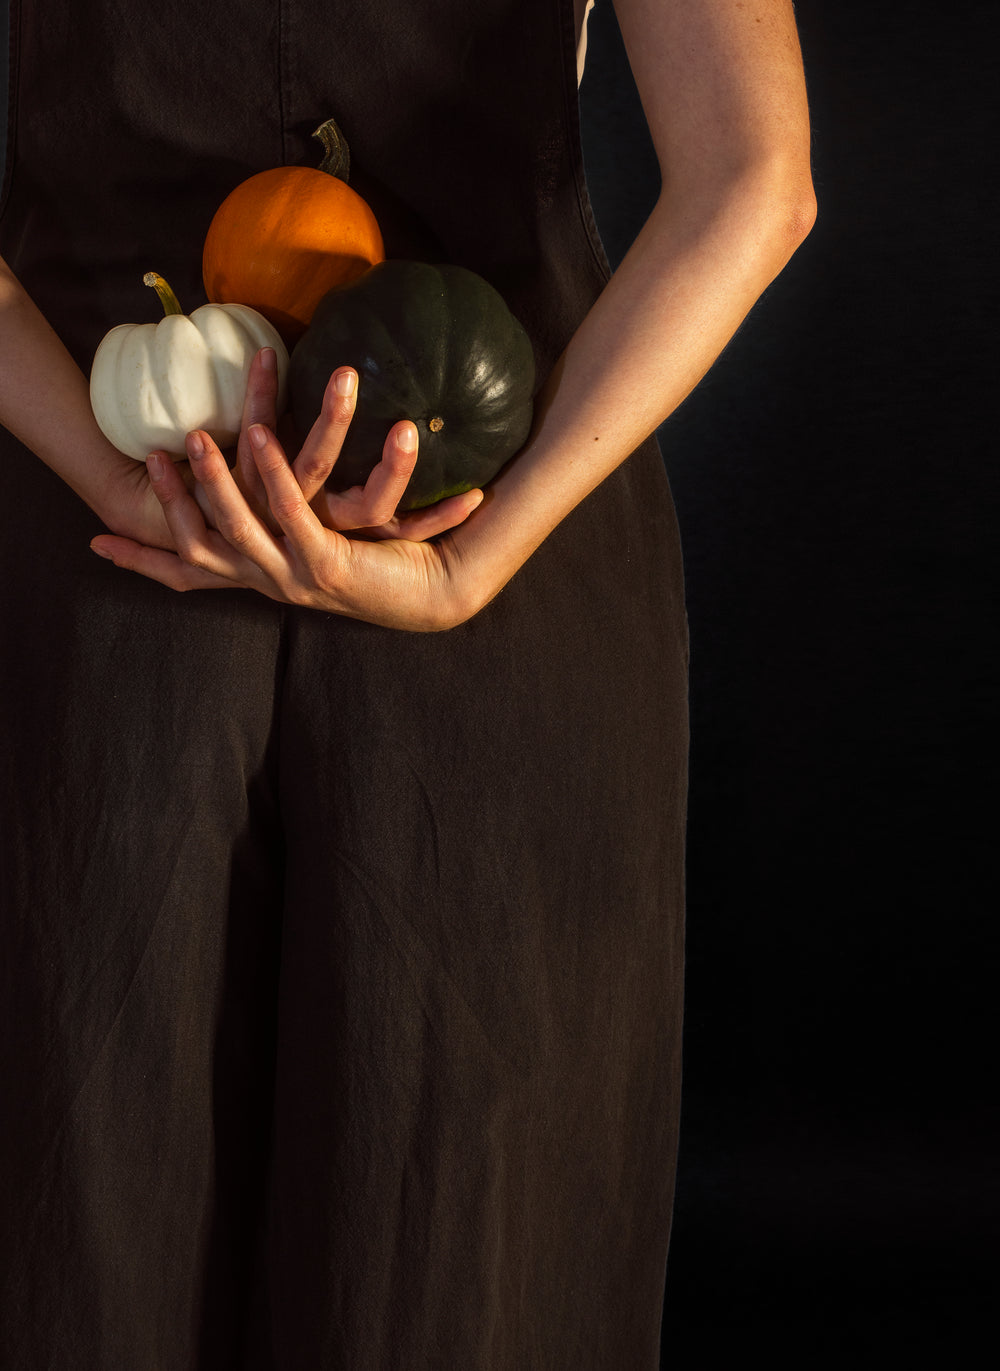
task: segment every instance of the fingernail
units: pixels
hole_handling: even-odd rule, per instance
[[[343,397],[351,396],[354,392],[356,383],[356,377],[354,371],[342,371],[337,373],[335,380],[335,389],[337,394]]]
[[[250,440],[254,447],[259,450],[264,448],[267,442],[267,434],[265,428],[259,424],[254,424],[249,427],[248,433]]]
[[[199,432],[195,431],[187,435],[186,442],[186,448],[189,458],[194,459],[200,458],[204,455],[205,447],[204,442]]]
[[[276,369],[276,351],[272,348],[268,347],[263,349],[260,355],[261,365],[264,370],[273,371]]]
[[[113,560],[112,554],[106,550],[96,547],[92,543],[89,548],[101,558],[109,560]]]
[[[157,482],[161,480],[163,475],[163,465],[162,460],[158,453],[154,452],[147,456],[146,463],[150,478],[153,482]]]
[[[409,424],[404,428],[400,429],[397,434],[397,443],[400,449],[406,452],[411,452],[415,450],[417,446],[417,431],[414,425]]]

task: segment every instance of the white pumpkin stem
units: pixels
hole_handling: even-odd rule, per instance
[[[163,307],[165,316],[174,315],[182,315],[183,311],[177,297],[165,279],[157,273],[150,271],[143,276],[143,283],[147,286],[155,289]]]
[[[345,182],[349,182],[350,158],[348,143],[336,122],[331,116],[312,133],[323,145],[326,153],[319,165],[320,170]]]

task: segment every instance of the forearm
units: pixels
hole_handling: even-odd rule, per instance
[[[118,452],[99,430],[91,409],[88,382],[66,348],[5,263],[0,258],[0,422],[65,481],[96,511],[101,514],[107,484],[129,459]]]
[[[495,481],[482,507],[451,536],[455,554],[473,571],[474,592],[486,601],[501,588],[554,527],[671,413],[712,365],[765,287],[783,267],[811,224],[811,194],[782,170],[760,171],[696,193],[664,195],[622,264],[577,331],[538,399],[535,428],[526,448]]]

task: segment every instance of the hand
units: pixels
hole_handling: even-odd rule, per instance
[[[198,497],[186,489],[182,476],[164,454],[150,454],[149,475],[176,553],[119,536],[101,535],[90,544],[100,554],[177,590],[246,587],[287,603],[318,608],[393,627],[426,631],[451,627],[469,617],[481,605],[448,535],[482,501],[482,491],[472,491],[400,517],[394,514],[417,458],[417,430],[405,420],[389,431],[380,462],[364,485],[338,495],[325,490],[353,413],[358,378],[350,368],[340,368],[330,379],[320,416],[291,466],[272,428],[257,420],[243,426],[234,475],[213,440],[202,431],[189,435],[187,446]],[[263,359],[258,356],[249,382],[246,416],[259,413],[270,385]]]
[[[115,460],[99,496],[89,501],[112,532],[142,544],[173,550],[175,545],[145,464],[116,451],[106,444]],[[277,376],[275,355],[273,349],[264,349],[258,352],[251,367],[244,402],[234,476],[260,517],[268,519],[265,495],[254,467],[247,430],[254,422],[276,427]],[[163,461],[175,462],[186,487],[192,492],[208,522],[212,523],[212,512],[204,491],[199,487],[186,459],[161,451],[156,454]]]
[[[143,544],[165,549],[173,549],[175,544],[146,464],[116,452],[117,459],[104,483],[100,496],[90,501],[105,524],[115,533]],[[183,459],[177,461],[177,474],[199,502],[207,517],[211,518],[210,509],[191,472],[187,461]],[[164,453],[158,453],[161,460],[172,464],[177,460]]]
[[[481,500],[480,492],[468,492],[463,505],[453,507],[450,501],[398,518],[394,511],[416,462],[417,448],[397,447],[393,459],[396,473],[403,476],[402,484],[389,484],[391,467],[384,455],[365,487],[355,487],[339,493],[327,489],[325,483],[338,457],[355,409],[358,379],[354,370],[345,366],[331,375],[321,415],[291,465],[304,496],[326,528],[372,539],[403,537],[421,542],[459,523]],[[256,357],[250,371],[233,475],[237,486],[258,518],[275,534],[282,532],[269,506],[267,493],[256,463],[249,430],[260,424],[276,434],[287,456],[293,436],[292,425],[276,424],[277,377],[273,350],[264,348]],[[195,487],[195,494],[209,522],[213,522],[212,511],[200,487]],[[417,435],[413,424],[399,424],[400,436]]]
[[[111,468],[99,494],[89,496],[88,501],[105,525],[114,533],[150,546],[166,549],[173,548],[174,544],[160,503],[153,488],[146,465],[119,453],[113,453],[118,459]]]

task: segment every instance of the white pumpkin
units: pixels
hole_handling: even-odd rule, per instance
[[[271,346],[277,355],[279,415],[284,410],[287,394],[288,351],[274,327],[253,308],[237,304],[207,304],[184,316],[170,287],[156,273],[148,273],[143,282],[156,289],[167,313],[158,323],[118,325],[105,336],[95,354],[90,383],[91,404],[100,430],[118,450],[142,462],[153,449],[183,457],[185,436],[194,429],[206,430],[222,449],[233,445],[238,438],[248,376],[252,360],[260,348]]]

